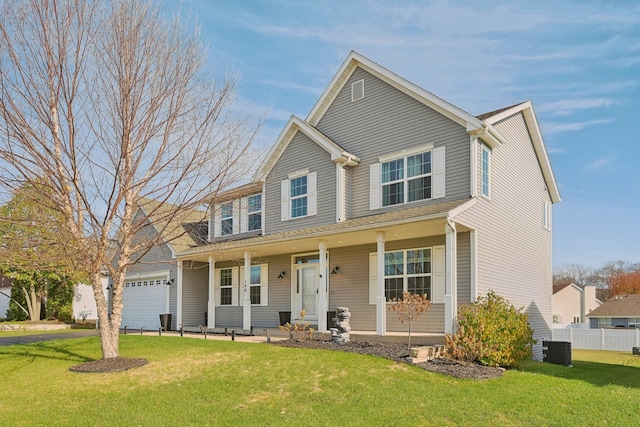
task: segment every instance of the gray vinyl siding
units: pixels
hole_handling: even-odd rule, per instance
[[[471,303],[471,292],[470,288],[471,280],[471,260],[470,239],[470,235],[469,231],[464,233],[457,233],[457,267],[456,271],[457,277],[457,301],[459,305]]]
[[[551,337],[552,255],[552,233],[543,227],[543,204],[550,199],[523,117],[518,113],[494,125],[507,139],[506,143],[491,152],[491,199],[479,196],[476,205],[459,216],[461,221],[477,229],[478,258],[477,276],[479,296],[485,296],[490,289],[506,298],[518,308],[524,307],[539,343]],[[478,185],[477,194],[481,194],[481,145],[477,143],[478,174],[477,179]],[[541,356],[540,343],[535,348],[536,358]]]
[[[378,157],[416,146],[433,143],[435,148],[446,146],[446,198],[411,203],[411,206],[457,200],[470,195],[469,173],[469,136],[463,127],[389,85],[358,67],[350,78],[316,127],[343,148],[361,159],[360,164],[352,169],[351,180],[351,218],[365,216],[390,210],[404,209],[407,205],[399,205],[387,207],[373,211],[369,210],[369,165],[378,162]],[[356,102],[351,102],[351,83],[361,79],[365,80],[365,98]]]
[[[199,262],[189,263],[184,262],[182,270],[182,324],[185,326],[194,326],[205,325],[205,314],[208,308],[208,264]]]
[[[297,132],[280,158],[267,177],[265,189],[265,234],[271,234],[289,230],[311,227],[319,225],[336,223],[336,176],[335,163],[330,159],[330,154],[301,132]],[[288,174],[308,167],[309,172],[317,172],[317,215],[292,219],[285,221],[281,221],[281,181],[288,179]]]
[[[350,319],[352,330],[370,331],[375,330],[376,322],[376,306],[369,303],[369,254],[376,251],[376,244],[330,249],[330,266],[340,265],[340,274],[329,275],[329,311],[335,311],[336,307],[348,307],[352,315]],[[469,256],[468,233],[461,233],[458,238],[458,298],[460,303],[468,303],[468,299],[470,283]],[[414,324],[414,332],[440,333],[444,332],[444,304],[433,304],[427,315]],[[445,235],[432,237],[390,242],[385,245],[386,251],[445,245]],[[387,332],[406,332],[408,325],[400,323],[392,311],[387,311]]]

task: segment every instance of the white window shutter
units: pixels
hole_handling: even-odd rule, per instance
[[[290,219],[290,193],[289,195],[290,189],[290,180],[286,179],[281,182],[281,221],[285,221]]]
[[[238,279],[239,281],[239,268],[237,267],[233,267],[232,270],[232,305],[234,306],[238,306],[239,302],[239,293],[242,288],[239,284]]]
[[[373,305],[377,304],[377,269],[377,253],[370,253],[369,256],[369,304]]]
[[[381,189],[380,166],[379,162],[374,164],[370,165],[370,210],[380,209],[381,205]]]
[[[233,229],[232,233],[235,234],[239,234],[240,230],[240,200],[237,199],[233,201]]]
[[[434,246],[432,251],[433,257],[432,291],[431,302],[434,303],[444,303],[445,291],[445,275],[446,271],[445,256],[445,245],[440,245],[438,246]]]
[[[433,162],[432,185],[432,199],[445,198],[445,147],[438,147],[433,150]]]
[[[248,214],[247,199],[248,198],[244,197],[240,199],[240,233],[244,233],[247,232],[248,228]]]
[[[307,179],[307,216],[317,215],[317,172],[313,172],[308,174]]]
[[[221,269],[215,269],[215,282],[214,286],[215,300],[215,305],[220,307],[221,303],[221,290],[220,286],[221,280]]]
[[[220,237],[221,235],[221,206],[219,205],[215,205],[214,220],[214,236],[212,237]]]
[[[261,275],[260,279],[261,281],[261,285],[260,290],[261,288],[260,302],[262,306],[268,306],[268,264],[261,264]]]

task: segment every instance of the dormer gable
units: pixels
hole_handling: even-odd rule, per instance
[[[297,117],[292,115],[269,152],[256,172],[254,176],[254,181],[265,181],[267,176],[283,153],[297,132],[301,132],[326,151],[331,155],[331,160],[337,163],[343,164],[347,166],[354,166],[358,164],[360,160],[357,156],[349,153],[313,126]]]

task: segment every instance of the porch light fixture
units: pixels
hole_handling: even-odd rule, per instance
[[[331,272],[331,274],[338,274],[340,270],[340,269],[339,265],[335,265],[337,266],[334,266]]]
[[[169,286],[173,285],[174,283],[174,279],[172,278],[168,280],[167,279],[166,285]]]
[[[286,271],[283,270],[277,277],[280,279],[281,279],[285,277],[286,277]]]

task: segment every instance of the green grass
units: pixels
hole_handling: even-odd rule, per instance
[[[101,357],[97,337],[71,339],[0,348],[0,389],[6,397],[0,400],[1,425],[153,425],[335,425],[562,426],[605,426],[638,425],[640,420],[637,404],[640,399],[640,357],[616,352],[573,351],[574,368],[528,361],[520,370],[508,371],[502,378],[491,380],[459,380],[378,358],[339,352],[285,348],[260,344],[167,337],[133,336],[121,336],[121,356],[148,358],[148,365],[126,372],[103,374],[74,373],[68,370],[70,366]]]

